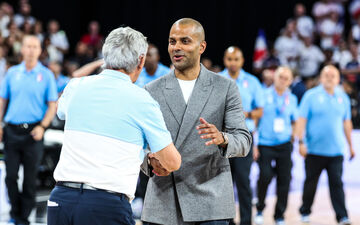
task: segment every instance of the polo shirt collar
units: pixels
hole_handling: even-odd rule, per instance
[[[106,69],[102,71],[99,75],[103,76],[107,76],[123,80],[123,81],[127,81],[132,83],[132,82],[129,75],[123,73],[118,71],[109,69]]]
[[[328,96],[334,97],[338,95],[340,90],[338,86],[336,86],[334,90],[334,94],[332,95],[331,95],[327,92],[322,84],[320,84],[320,88],[321,92],[327,95]]]
[[[42,64],[38,61],[36,65],[32,70],[28,71],[26,69],[25,63],[24,61],[19,65],[21,66],[21,70],[24,72],[29,72],[31,73],[35,72],[33,73],[39,72],[42,65]]]

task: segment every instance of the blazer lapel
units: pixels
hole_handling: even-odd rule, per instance
[[[182,93],[181,89],[175,75],[174,71],[172,71],[170,75],[166,79],[165,89],[163,91],[166,102],[170,109],[174,117],[180,126],[182,122],[183,118],[186,108],[186,104],[184,99]]]
[[[179,132],[178,137],[175,143],[177,147],[180,147],[183,142],[186,138],[189,133],[194,129],[194,124],[199,121],[199,117],[209,97],[213,87],[212,83],[213,77],[212,79],[212,74],[209,73],[203,65],[201,65],[201,69],[200,74],[197,80],[189,100],[182,121]]]

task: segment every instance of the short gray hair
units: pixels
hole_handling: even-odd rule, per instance
[[[129,27],[121,27],[111,31],[106,39],[104,44],[102,48],[102,53],[104,57],[105,62],[103,67],[109,69],[115,69],[117,70],[122,69],[129,73],[133,72],[139,64],[141,55],[146,56],[148,45],[146,37],[141,33]]]

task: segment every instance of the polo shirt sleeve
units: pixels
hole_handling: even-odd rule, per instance
[[[47,102],[53,101],[57,101],[58,100],[58,96],[57,87],[54,75],[52,72],[49,72],[48,77],[49,75],[48,85],[46,94],[46,98]]]
[[[307,119],[309,117],[311,104],[311,98],[308,92],[306,93],[305,93],[300,103],[299,112],[299,117]]]
[[[167,130],[166,125],[159,105],[154,99],[150,102],[145,103],[145,107],[142,107],[141,112],[141,120],[137,120],[144,134],[146,141],[149,145],[151,152],[157,152],[161,150],[167,146],[172,143],[171,133]]]
[[[255,87],[254,91],[255,91],[254,95],[255,95],[254,101],[256,109],[257,108],[263,108],[265,104],[264,91],[262,87],[261,86],[260,82],[255,78],[254,77],[254,82],[253,82]]]
[[[298,105],[298,100],[296,96],[292,95],[291,96],[292,106],[291,121],[295,121],[297,120],[299,116]]]
[[[344,120],[351,120],[351,106],[349,97],[346,95],[344,95],[345,112],[344,116]]]
[[[10,94],[9,95],[10,91],[9,83],[10,81],[10,76],[9,72],[7,72],[2,82],[0,89],[0,97],[6,99],[8,99]]]

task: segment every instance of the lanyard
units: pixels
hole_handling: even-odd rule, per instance
[[[284,96],[280,96],[276,93],[275,88],[273,88],[273,94],[274,100],[276,111],[277,116],[279,116],[283,114],[287,106],[290,104],[289,93],[288,91],[284,91],[286,92],[282,95]],[[284,99],[281,103],[280,105],[278,100],[279,98]]]

